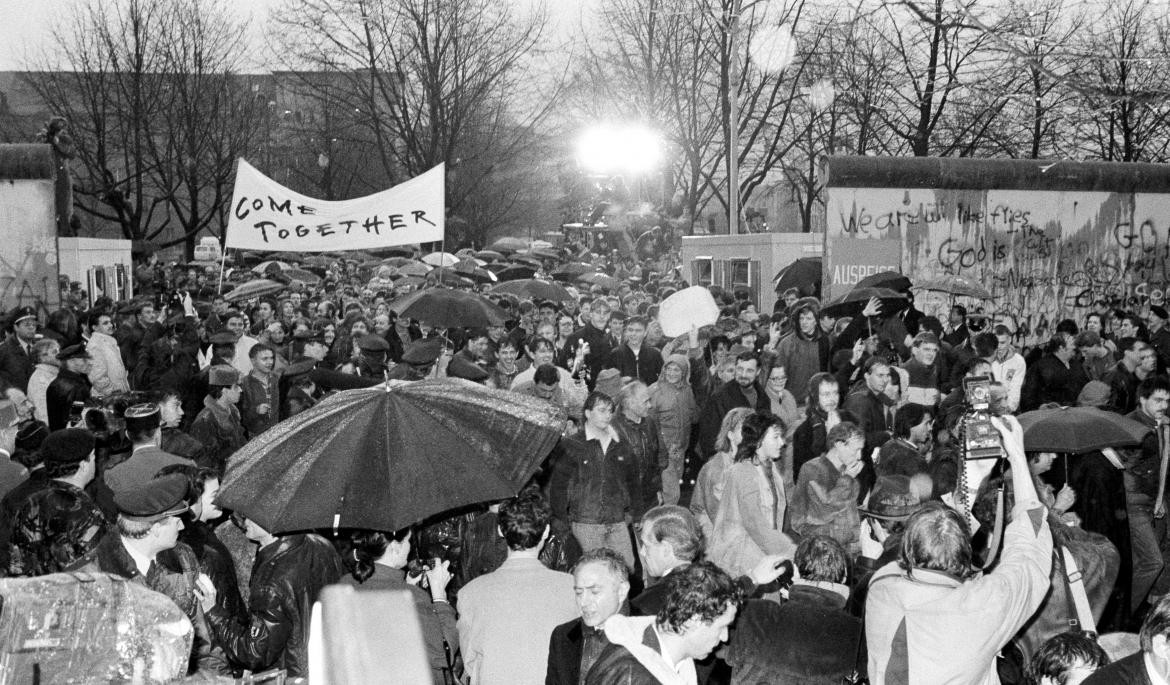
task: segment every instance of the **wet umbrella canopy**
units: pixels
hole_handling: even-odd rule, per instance
[[[547,402],[451,378],[410,383],[392,381],[384,385],[342,392],[261,434],[231,458],[217,502],[250,517],[272,533],[330,527],[356,527],[393,532],[440,512],[470,504],[515,496],[558,441],[566,419],[562,413]]]
[[[1076,453],[1094,451],[1106,447],[1132,446],[1141,444],[1142,440],[1151,430],[1147,425],[1113,412],[1093,407],[1061,407],[1049,409],[1040,409],[1023,413],[1018,418],[1024,432],[1025,450],[1064,453]]]
[[[474,293],[441,287],[432,287],[401,297],[391,303],[390,307],[401,316],[409,317],[439,328],[462,327],[478,327],[501,326],[510,317],[507,312],[486,298]]]

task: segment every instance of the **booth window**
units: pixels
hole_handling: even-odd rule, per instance
[[[759,278],[760,268],[758,260],[738,259],[728,260],[727,278],[725,286],[734,291],[746,289],[750,293],[749,300],[760,307],[760,287]]]
[[[714,283],[714,261],[712,257],[706,256],[695,258],[692,262],[692,281],[693,285],[709,286]]]

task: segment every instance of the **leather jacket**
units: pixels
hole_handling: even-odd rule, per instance
[[[237,665],[255,671],[283,667],[289,676],[308,676],[307,640],[311,608],[324,586],[339,582],[345,569],[338,553],[327,540],[315,533],[287,535],[259,550],[252,573],[248,616],[245,622],[235,621],[222,606],[213,607],[207,615],[216,643],[223,646],[230,660]]]

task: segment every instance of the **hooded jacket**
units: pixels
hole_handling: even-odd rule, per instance
[[[615,615],[606,620],[602,628],[610,642],[583,680],[586,685],[695,685],[697,679],[693,661],[688,658],[681,662],[677,669],[665,659],[661,652],[661,646],[654,624],[656,619],[652,617],[630,617]]]
[[[821,333],[818,325],[811,336],[806,336],[797,329],[779,341],[776,348],[777,363],[786,369],[788,376],[788,387],[793,389],[794,393],[801,394],[807,391],[809,379],[818,372],[827,371],[829,367],[830,351],[829,339]]]
[[[684,371],[681,380],[675,384],[668,382],[663,374],[649,388],[651,404],[664,440],[667,445],[679,445],[685,452],[688,447],[692,426],[699,420],[699,411],[690,382],[690,360],[685,354],[671,354],[663,365],[676,364]]]

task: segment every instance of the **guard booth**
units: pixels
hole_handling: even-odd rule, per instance
[[[772,279],[779,270],[799,258],[821,255],[824,239],[820,233],[763,233],[757,234],[686,236],[682,238],[681,256],[683,267],[683,277],[692,285],[717,285],[728,291],[743,289],[749,293],[749,298],[761,313],[771,313],[778,297],[772,287]]]

